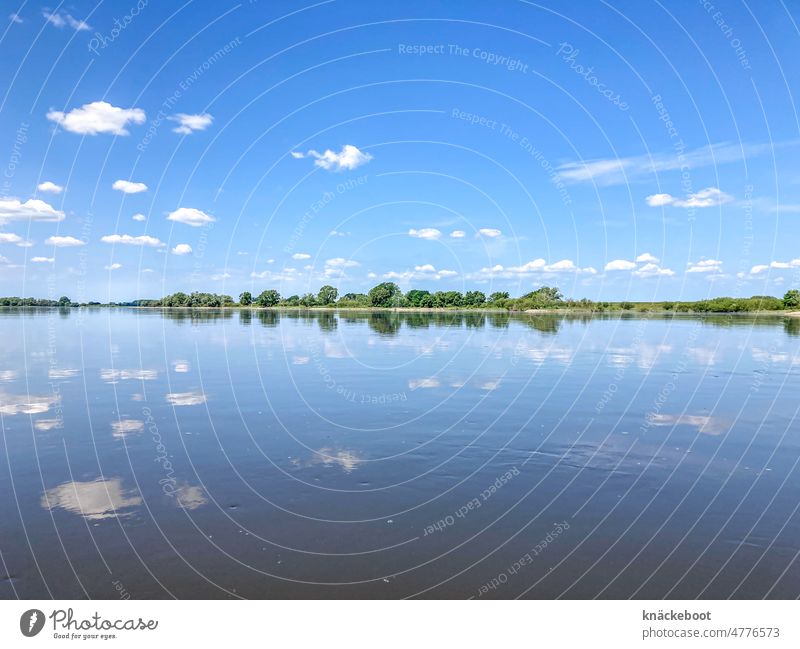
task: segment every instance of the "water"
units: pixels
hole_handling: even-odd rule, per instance
[[[798,374],[800,321],[777,318],[604,318],[486,314],[207,312],[122,310],[5,310],[0,313],[0,413],[3,435],[0,469],[0,596],[6,598],[272,598],[276,597],[589,598],[797,597],[800,593]]]

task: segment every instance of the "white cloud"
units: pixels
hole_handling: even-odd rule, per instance
[[[440,380],[434,377],[428,377],[426,378],[414,379],[410,379],[408,382],[409,389],[413,390],[422,389],[431,389],[440,387]]]
[[[61,28],[68,26],[77,31],[86,31],[91,30],[91,26],[84,21],[76,19],[71,15],[64,12],[52,13],[46,10],[42,12],[45,20],[56,27]],[[16,16],[16,14],[11,15]]]
[[[686,272],[689,273],[717,273],[721,272],[722,262],[714,259],[710,259],[706,260],[702,260],[695,263],[689,263]]]
[[[132,194],[144,192],[148,189],[146,184],[138,182],[133,182],[125,180],[118,180],[113,183],[112,188],[115,190],[120,191],[126,194]]]
[[[139,222],[143,222],[147,220],[145,215],[140,213],[139,213],[132,215],[132,220]]]
[[[760,274],[769,270],[770,266],[768,265],[756,265],[751,268],[750,273],[751,275],[755,275]]]
[[[0,244],[7,243],[19,244],[23,242],[23,239],[19,235],[12,233],[0,233]]]
[[[656,263],[647,263],[636,269],[633,273],[634,276],[646,278],[649,277],[670,276],[674,276],[675,272],[668,268],[663,268]]]
[[[465,231],[459,230],[455,230],[451,232],[449,236],[452,238],[461,239],[459,238],[464,238],[466,235]]]
[[[145,122],[146,118],[145,112],[138,108],[125,109],[117,107],[103,101],[96,101],[72,110],[67,113],[52,110],[47,113],[47,119],[58,124],[68,131],[80,134],[91,135],[106,133],[123,136],[130,134],[126,128],[128,124],[141,124]]]
[[[194,208],[189,208],[181,207],[169,214],[167,219],[172,221],[181,223],[195,227],[200,227],[206,224],[216,221],[214,217]]]
[[[672,206],[682,208],[706,208],[720,205],[733,201],[732,197],[717,188],[709,187],[694,193],[690,194],[684,199],[676,198],[669,194],[656,194],[646,197],[647,204],[652,207]]]
[[[800,267],[800,259],[794,259],[788,262],[783,262],[773,261],[769,264],[771,268],[779,269],[783,269],[796,268]]]
[[[304,154],[300,152],[292,152],[292,157],[296,159],[301,159],[305,157],[310,157],[315,159],[315,165],[326,170],[333,171],[352,170],[367,163],[373,159],[372,155],[361,151],[353,145],[346,144],[338,154],[329,149],[321,154],[313,149]]]
[[[181,134],[190,134],[195,131],[201,131],[206,129],[213,121],[212,115],[206,113],[202,114],[189,114],[179,113],[169,117],[170,120],[178,122],[180,125],[173,129],[173,132]]]
[[[100,240],[106,243],[140,246],[161,247],[167,245],[156,238],[148,235],[132,236],[127,234],[121,235],[117,234],[102,236]]]
[[[483,237],[494,238],[500,237],[502,233],[499,229],[487,228],[482,228],[478,230],[478,234]]]
[[[458,275],[457,271],[449,270],[437,270],[433,264],[428,263],[416,265],[413,270],[409,270],[401,272],[390,271],[383,275],[383,279],[392,279],[400,281],[409,281],[417,279],[433,279],[438,280],[444,278],[453,277]]]
[[[144,429],[144,421],[131,419],[122,419],[111,423],[112,435],[115,438],[119,439],[135,433],[141,433]]]
[[[188,244],[182,243],[177,245],[171,250],[172,254],[180,256],[187,255],[192,253],[192,247]]]
[[[169,393],[165,394],[167,402],[174,406],[188,406],[199,405],[206,402],[206,396],[203,392],[195,391],[194,392],[174,393]]]
[[[311,255],[306,253],[296,253],[292,255],[292,259],[297,260],[306,260],[311,258]]]
[[[327,266],[341,268],[355,267],[359,266],[359,263],[353,260],[352,260],[339,257],[326,260],[325,265]]]
[[[45,245],[52,245],[58,247],[70,247],[83,246],[86,242],[71,236],[51,236],[45,240]]]
[[[794,140],[783,143],[749,144],[735,143],[719,143],[684,152],[680,156],[675,153],[633,156],[620,158],[600,159],[566,163],[558,167],[555,180],[567,183],[591,182],[600,185],[610,185],[623,184],[663,172],[679,170],[684,167],[693,169],[730,163],[772,152],[777,148],[795,145]]]
[[[636,263],[658,263],[659,259],[651,254],[649,253],[642,253],[635,258]]]
[[[110,271],[119,269],[123,266],[119,263],[112,263],[112,264],[105,266],[104,269]]]
[[[33,263],[52,263],[56,260],[52,257],[47,257],[35,256],[37,257],[33,257],[29,260]]]
[[[413,228],[408,231],[409,236],[429,240],[435,240],[441,237],[442,232],[435,228],[422,228],[418,230]]]
[[[544,259],[538,258],[517,266],[506,267],[500,264],[496,264],[492,267],[484,267],[477,273],[467,275],[468,279],[505,278],[523,277],[538,274],[576,273],[593,275],[597,273],[596,269],[592,267],[579,268],[572,260],[565,259],[549,264]]]
[[[634,270],[636,267],[636,263],[626,260],[618,259],[609,262],[605,265],[604,270],[607,271],[625,271]]]
[[[219,281],[226,280],[231,278],[231,275],[227,272],[223,272],[221,273],[213,274],[210,278],[214,281]]]
[[[57,210],[47,203],[38,199],[29,199],[23,203],[17,199],[13,198],[0,198],[0,223],[15,220],[22,220],[29,219],[33,221],[56,222],[62,221],[65,217],[64,212]]]
[[[41,183],[36,187],[39,191],[57,194],[60,194],[63,190],[63,186],[58,185],[50,181],[46,181]]]
[[[9,20],[14,23],[17,24],[22,24],[23,22],[22,18],[16,13],[11,13],[9,16]]]

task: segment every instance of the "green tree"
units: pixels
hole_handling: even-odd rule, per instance
[[[317,300],[316,296],[311,293],[307,293],[302,296],[299,301],[302,306],[307,307],[312,307],[317,305]]]
[[[480,291],[468,291],[464,296],[464,305],[471,307],[482,306],[486,301],[486,297],[484,293]]]
[[[510,294],[507,292],[494,292],[490,294],[488,301],[491,304],[495,305],[502,304],[506,300],[510,299]]]
[[[796,289],[791,290],[787,291],[783,299],[783,303],[786,308],[795,308],[800,307],[800,291]]]
[[[372,288],[369,292],[369,300],[371,306],[380,307],[390,307],[398,305],[402,297],[402,292],[397,284],[390,282],[384,282]]]
[[[70,298],[66,296],[63,296],[59,298],[58,302],[59,306],[69,306],[72,304]]]
[[[279,292],[273,289],[272,289],[262,291],[256,299],[257,305],[263,307],[274,307],[280,302],[281,298]]]
[[[423,303],[430,294],[430,292],[426,290],[421,290],[415,289],[410,291],[405,295],[409,305],[410,306],[419,308],[424,306]]]
[[[252,294],[248,291],[243,291],[239,297],[239,301],[240,305],[245,306],[250,306],[252,303]]]
[[[318,293],[317,298],[318,303],[323,306],[331,305],[335,303],[338,296],[338,291],[334,286],[326,285],[321,287]]]

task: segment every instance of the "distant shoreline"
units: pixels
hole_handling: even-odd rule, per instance
[[[691,316],[743,316],[800,318],[800,311],[792,310],[726,311],[689,311],[637,309],[616,309],[558,308],[550,308],[519,310],[513,310],[498,308],[467,308],[382,307],[294,306],[246,306],[235,304],[231,305],[207,307],[199,306],[156,306],[113,304],[72,304],[68,306],[46,305],[39,306],[25,305],[12,306],[0,305],[0,309],[15,310],[26,310],[119,309],[165,311],[251,311],[345,313],[371,313],[375,312],[400,313],[480,314],[531,315],[588,315]]]

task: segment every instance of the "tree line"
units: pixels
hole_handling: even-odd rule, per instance
[[[102,305],[98,302],[76,304],[64,295],[58,300],[11,297],[0,298],[0,306],[23,307],[117,306],[213,308],[236,307],[297,307],[461,309],[493,309],[511,311],[521,311],[551,309],[571,309],[599,312],[627,311],[632,312],[664,312],[726,313],[787,310],[800,308],[800,290],[788,290],[782,299],[772,296],[755,296],[744,298],[721,297],[698,301],[616,302],[565,299],[559,288],[545,286],[515,298],[507,292],[493,292],[488,295],[481,291],[434,291],[412,289],[405,293],[393,282],[382,282],[365,293],[346,293],[340,296],[337,288],[330,285],[322,286],[318,292],[284,297],[276,289],[267,289],[255,296],[249,291],[242,292],[237,301],[230,295],[203,292],[178,292],[159,299],[144,299]]]

